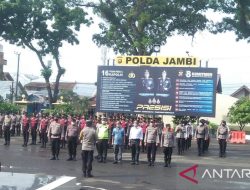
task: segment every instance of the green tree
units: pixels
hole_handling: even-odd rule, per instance
[[[236,123],[238,124],[241,131],[243,130],[246,124],[250,123],[250,100],[247,98],[243,98],[239,100],[229,109],[228,115],[230,123]]]
[[[250,41],[250,1],[246,0],[236,0],[238,1],[232,0],[219,0],[221,1],[215,0],[211,0],[211,7],[215,10],[220,12],[225,13],[223,18],[222,21],[217,24],[217,26],[214,31],[217,32],[234,31],[237,36],[237,40],[244,39],[248,40],[249,43]]]
[[[11,0],[13,1],[5,0],[0,0],[0,36],[4,39],[12,44],[15,44],[19,46],[26,47],[33,51],[37,56],[42,67],[41,74],[45,80],[50,104],[57,101],[59,90],[59,84],[61,76],[65,73],[65,69],[60,65],[60,55],[59,51],[65,41],[73,45],[79,43],[76,32],[80,30],[81,24],[91,25],[91,19],[87,19],[87,13],[82,8],[76,7],[71,7],[68,0]],[[51,66],[45,64],[44,59],[46,55],[50,55],[54,58],[57,68],[56,79],[53,91],[51,87],[50,78],[52,73]]]
[[[209,4],[207,0],[201,0],[197,1],[189,0],[170,0],[172,1],[161,0],[100,0],[95,3],[84,4],[85,1],[77,0],[72,0],[75,5],[82,6],[88,6],[93,7],[94,13],[104,20],[99,25],[101,32],[93,35],[94,42],[99,46],[106,46],[113,49],[116,53],[132,55],[151,55],[153,52],[153,48],[155,44],[165,45],[167,41],[167,38],[177,34],[182,35],[186,34],[193,37],[197,31],[205,29],[208,25],[209,21],[203,13],[209,8]]]
[[[89,108],[89,98],[85,97],[79,97],[75,92],[71,91],[62,91],[59,95],[63,97],[63,101],[68,104],[70,104],[73,108],[75,113],[78,114],[86,114]]]

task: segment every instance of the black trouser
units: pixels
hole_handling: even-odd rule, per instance
[[[129,138],[126,134],[125,139],[125,149],[129,149],[129,145],[128,147],[129,143]]]
[[[21,136],[21,124],[20,123],[16,125],[16,130],[17,136]]]
[[[37,138],[37,131],[36,126],[35,128],[31,128],[32,144],[36,144]]]
[[[41,134],[40,132],[42,146],[44,148],[46,148],[47,139],[47,135],[46,130],[43,130],[42,128]]]
[[[191,148],[192,136],[193,135],[189,135],[188,140],[188,149]]]
[[[220,157],[225,156],[227,143],[226,139],[219,139],[219,148],[220,150],[219,155]]]
[[[0,125],[0,137],[1,139],[3,135],[2,126],[3,125]]]
[[[142,144],[142,152],[144,152],[146,147],[145,146],[145,141],[144,143],[145,137],[145,133],[143,133],[143,138],[141,146]]]
[[[122,157],[123,145],[121,145],[117,144],[113,146],[114,152],[114,161],[121,161],[122,159]]]
[[[183,150],[184,144],[184,138],[176,138],[177,143],[177,147],[178,153],[180,156],[182,154],[184,149]]]
[[[198,154],[199,156],[204,153],[204,138],[197,138],[198,152]]]
[[[156,143],[147,143],[147,156],[148,162],[153,163],[155,162],[156,153],[157,147],[156,148]]]
[[[14,136],[15,134],[16,124],[13,124],[11,128],[11,136]]]
[[[29,138],[29,133],[28,129],[23,129],[23,136],[24,144],[22,145],[27,146]]]
[[[4,128],[4,132],[5,144],[8,145],[10,144],[10,135],[11,137],[10,130],[10,125],[9,127],[5,126]]]
[[[68,137],[68,142],[67,140],[68,144],[68,148],[69,156],[71,158],[76,158],[77,146],[77,139],[78,141],[77,137]]]
[[[82,150],[82,169],[83,173],[88,174],[90,174],[92,170],[93,154],[94,151],[92,150]]]
[[[133,164],[135,162],[139,162],[140,147],[140,139],[134,139],[132,140],[131,141],[131,146],[132,160]]]
[[[98,142],[99,140],[98,144],[99,148],[98,156],[100,161],[106,161],[107,156],[108,144],[108,139],[99,139]]]
[[[60,142],[61,144],[61,148],[65,148],[66,143],[65,136],[67,130],[67,126],[64,126],[63,129],[64,130],[63,135],[63,140],[62,138]]]
[[[52,156],[58,158],[60,150],[60,138],[51,138],[52,146],[51,148],[52,152]]]
[[[205,140],[204,141],[204,151],[207,151],[209,146],[209,139]]]
[[[169,165],[171,163],[171,159],[173,148],[171,147],[164,147],[163,151],[164,155],[164,160],[166,165]]]

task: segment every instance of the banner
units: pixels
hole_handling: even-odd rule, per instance
[[[115,64],[118,66],[149,66],[172,67],[198,67],[201,65],[200,64],[197,58],[193,57],[164,57],[158,56],[160,57],[148,56],[117,56],[115,60]]]
[[[217,69],[213,68],[181,68],[149,67],[98,66],[97,94],[97,102],[96,109],[100,112],[118,112],[143,114],[176,115],[200,116],[215,117],[216,88],[217,81]]]

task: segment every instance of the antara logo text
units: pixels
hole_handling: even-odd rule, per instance
[[[223,169],[206,169],[203,171],[201,171],[202,175],[199,176],[201,176],[201,180],[206,179],[246,179],[250,179],[250,169],[239,169],[225,168]],[[179,173],[179,176],[185,179],[194,184],[198,184],[199,181],[198,180],[196,176],[197,175],[198,165],[194,165],[184,170]]]

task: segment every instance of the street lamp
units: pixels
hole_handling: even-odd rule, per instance
[[[157,53],[161,52],[160,51],[160,44],[155,44],[153,48],[153,50],[156,54],[157,57]]]
[[[17,56],[18,57],[17,68],[16,83],[16,87],[15,100],[17,100],[18,90],[19,75],[19,69],[20,57],[21,53],[19,52],[14,52]]]

